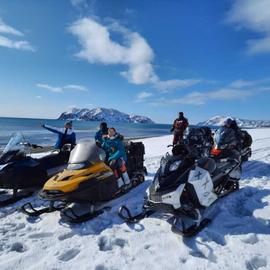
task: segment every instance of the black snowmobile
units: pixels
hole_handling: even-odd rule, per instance
[[[210,155],[211,150],[214,144],[212,133],[211,129],[208,127],[189,127],[185,137],[184,142],[188,147],[190,154],[196,159],[204,157],[209,157]]]
[[[16,202],[21,199],[32,195],[35,189],[42,187],[48,178],[60,171],[67,166],[67,162],[71,151],[71,145],[66,145],[60,150],[55,150],[41,155],[35,158],[34,155],[40,155],[36,154],[30,155],[30,149],[42,148],[42,146],[26,142],[22,134],[20,133],[14,133],[11,137],[8,143],[4,149],[0,157],[0,185],[1,193],[6,199],[0,200],[0,207],[2,207]],[[14,194],[9,195],[5,189],[12,189]]]
[[[49,206],[41,209],[35,209],[29,202],[21,208],[22,212],[30,216],[38,216],[45,213],[61,210],[61,217],[66,221],[73,223],[80,223],[91,219],[103,213],[104,208],[109,207],[114,200],[123,195],[144,181],[146,170],[143,164],[144,158],[144,145],[140,142],[129,142],[126,146],[127,160],[127,171],[132,186],[119,186],[119,180],[121,179],[125,182],[122,174],[117,178],[112,170],[105,161],[106,157],[105,152],[94,143],[90,141],[81,141],[75,147],[70,156],[67,169],[59,173],[48,180],[39,194],[39,196],[42,200],[49,201]]]
[[[162,212],[172,214],[172,231],[188,237],[196,234],[206,226],[211,220],[211,218],[215,212],[214,202],[219,198],[228,194],[238,189],[241,175],[241,157],[239,152],[234,150],[237,140],[234,133],[229,130],[219,129],[214,136],[214,147],[212,151],[211,157],[204,157],[197,160],[190,155],[171,155],[168,153],[161,159],[160,166],[155,176],[153,181],[147,191],[147,196],[143,205],[142,211],[139,215],[132,216],[130,210],[125,206],[120,207],[119,212],[119,216],[127,222],[133,223],[138,222],[142,219],[151,215],[156,212]]]

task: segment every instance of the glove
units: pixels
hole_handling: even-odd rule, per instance
[[[99,141],[96,141],[96,143],[97,147],[101,148],[101,144],[102,145]]]
[[[110,162],[110,166],[113,167],[115,165],[116,161],[117,160],[111,160]]]

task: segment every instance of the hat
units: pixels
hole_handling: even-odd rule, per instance
[[[230,127],[232,123],[233,120],[231,118],[227,118],[224,122],[224,125]]]
[[[102,122],[101,121],[100,126],[103,127],[107,128],[107,123],[106,122]]]
[[[65,125],[69,125],[72,126],[73,121],[69,120],[70,121],[66,121],[65,124]]]

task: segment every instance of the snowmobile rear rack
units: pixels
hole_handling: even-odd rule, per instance
[[[55,202],[53,201],[51,202],[50,203],[48,207],[46,207],[42,208],[37,210],[38,209],[35,209],[31,203],[27,203],[23,205],[20,209],[21,212],[29,216],[33,217],[37,217],[44,213],[50,213],[55,211],[59,211],[66,207],[67,203],[64,203],[57,206],[54,205]]]

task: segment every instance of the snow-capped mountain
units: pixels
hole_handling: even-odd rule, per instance
[[[223,125],[225,120],[228,118],[230,118],[235,119],[239,127],[244,128],[253,128],[270,127],[270,120],[255,120],[241,119],[230,116],[214,116],[206,121],[198,123],[197,125],[200,126],[219,126]]]
[[[134,115],[130,115],[119,111],[115,109],[99,108],[89,109],[85,108],[83,109],[73,108],[61,114],[59,118],[61,120],[75,120],[96,121],[116,122],[133,123],[154,123],[151,119],[145,116]]]

